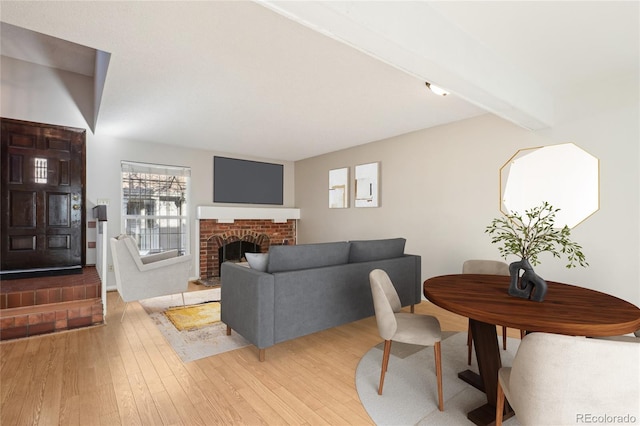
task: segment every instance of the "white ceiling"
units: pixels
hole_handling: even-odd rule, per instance
[[[1,1],[1,21],[111,54],[95,134],[207,149],[253,157],[294,161],[490,112],[530,129],[553,125],[566,98],[608,81],[637,83],[639,71],[639,2],[517,2],[513,1],[433,2],[249,2],[245,1],[157,2],[63,2]],[[426,79],[447,88],[452,94],[442,99],[425,90]],[[20,56],[9,52],[3,39],[2,55]],[[64,67],[50,61],[49,66]]]

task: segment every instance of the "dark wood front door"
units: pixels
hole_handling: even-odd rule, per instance
[[[85,242],[85,130],[1,118],[2,149],[1,154],[2,177],[1,202],[1,246],[0,273],[6,279],[20,274],[38,273],[42,274],[80,271],[85,262],[84,246]]]

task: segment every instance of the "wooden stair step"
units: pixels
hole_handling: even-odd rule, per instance
[[[0,340],[8,340],[90,326],[104,323],[102,298],[87,299],[12,308],[0,309]]]

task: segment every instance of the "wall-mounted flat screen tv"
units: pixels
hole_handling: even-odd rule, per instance
[[[214,188],[213,201],[223,203],[264,204],[283,205],[283,165],[270,163],[214,156],[213,170],[214,174]]]

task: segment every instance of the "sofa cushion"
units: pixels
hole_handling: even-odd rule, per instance
[[[370,240],[354,241],[350,241],[351,246],[350,250],[349,261],[351,263],[371,261],[394,258],[403,256],[406,239],[402,238],[394,238],[392,239]]]
[[[267,268],[268,258],[269,257],[268,253],[250,253],[245,253],[245,257],[248,263],[251,268],[261,272],[266,272]]]
[[[349,242],[333,242],[331,243],[324,243],[293,245],[271,246],[269,249],[269,258],[267,271],[271,273],[287,271],[307,269],[321,267],[344,264],[348,263],[349,259]]]

